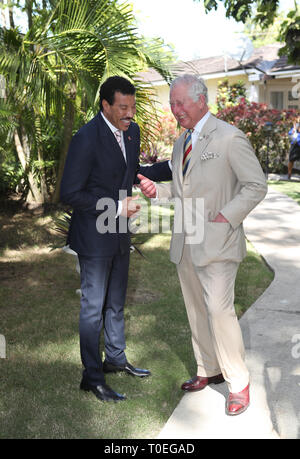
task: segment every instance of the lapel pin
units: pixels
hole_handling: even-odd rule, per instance
[[[128,140],[131,141],[131,137],[129,136],[128,135]]]

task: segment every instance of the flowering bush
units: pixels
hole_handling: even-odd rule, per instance
[[[294,120],[297,116],[296,110],[285,110],[281,111],[268,108],[267,104],[249,102],[241,98],[240,104],[220,110],[215,116],[234,125],[245,133],[249,139],[264,170],[266,169],[266,163],[268,158],[268,169],[273,172],[281,172],[283,171],[290,147],[288,132]],[[272,129],[268,132],[265,125],[270,121],[272,124]]]
[[[239,81],[229,85],[229,80],[226,78],[218,83],[217,94],[216,102],[218,110],[222,110],[226,108],[231,107],[238,104],[242,98],[246,98],[246,89],[244,81]]]
[[[170,159],[171,157],[173,145],[176,140],[182,132],[170,110],[164,109],[161,113],[161,115],[154,124],[156,142],[146,142],[142,144],[141,149],[141,161],[145,163],[152,163],[163,160]]]

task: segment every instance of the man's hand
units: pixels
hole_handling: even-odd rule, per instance
[[[135,201],[139,199],[139,196],[134,196],[136,197],[128,197],[121,201],[122,203],[122,208],[121,215],[124,217],[130,218],[131,216],[135,214],[141,209],[141,205],[134,202]]]
[[[227,219],[220,213],[218,213],[218,214],[214,220],[213,221],[213,222],[228,223],[229,223]]]
[[[140,174],[138,174],[137,177],[139,178],[140,182],[139,186],[142,192],[146,197],[151,198],[155,198],[156,196],[156,187],[154,183],[149,179]]]

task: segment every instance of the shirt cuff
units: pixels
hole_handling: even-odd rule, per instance
[[[118,218],[120,215],[122,211],[123,206],[122,205],[122,201],[118,201],[118,206],[117,213],[115,218]]]

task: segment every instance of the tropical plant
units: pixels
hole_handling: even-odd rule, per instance
[[[148,66],[155,68],[166,80],[170,78],[168,67],[171,57],[170,52],[165,52],[161,41],[145,42],[138,36],[131,7],[127,2],[121,4],[115,0],[54,0],[41,2],[29,0],[24,3],[28,18],[28,30],[24,35],[16,28],[3,27],[0,31],[0,72],[6,79],[5,97],[0,100],[0,133],[6,138],[6,147],[13,141],[18,160],[24,173],[28,199],[43,202],[51,195],[54,202],[58,202],[60,181],[67,151],[73,132],[98,112],[98,98],[100,85],[108,76],[117,75],[125,76],[133,82],[137,89],[137,120],[141,126],[142,140],[145,144],[154,138],[155,130],[148,122],[149,116],[155,117],[153,90],[138,79],[137,74]]]

